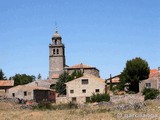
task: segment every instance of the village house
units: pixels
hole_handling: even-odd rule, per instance
[[[0,96],[4,97],[7,90],[8,89],[14,86],[14,81],[12,80],[0,80]]]
[[[89,74],[84,74],[82,77],[75,79],[66,83],[66,90],[67,94],[66,97],[71,101],[73,101],[79,103],[83,103],[89,101],[91,96],[92,96],[93,93],[105,93],[105,80],[102,79],[93,75]]]
[[[157,69],[159,70],[155,69],[150,70],[150,74],[148,79],[144,80],[139,83],[139,88],[140,92],[143,91],[144,88],[154,88],[158,90],[160,90],[160,68]]]
[[[116,75],[116,76],[111,77],[105,80],[107,85],[111,85],[109,84],[112,83],[114,87],[115,86],[118,84],[119,84],[120,80],[119,82],[120,78],[120,75]]]
[[[55,81],[53,80],[38,80],[31,82],[25,85],[32,86],[45,87],[45,88],[52,89],[54,87],[55,83]]]
[[[13,87],[7,90],[6,95],[7,98],[16,98],[26,100],[33,100],[37,102],[44,101],[48,101],[55,102],[55,91],[54,91],[51,89],[50,89],[43,87],[28,85],[20,85]]]

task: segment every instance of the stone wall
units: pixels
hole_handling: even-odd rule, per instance
[[[144,100],[144,96],[143,96],[139,93],[137,94],[132,94],[118,95],[114,95],[110,97],[110,101],[114,103],[132,103],[143,102]]]
[[[56,104],[62,104],[60,103],[64,104],[62,103],[67,103],[72,99],[67,98],[69,97],[64,96],[62,97],[56,97]]]

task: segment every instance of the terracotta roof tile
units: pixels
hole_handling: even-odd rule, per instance
[[[14,86],[14,81],[12,80],[0,80],[0,86]]]
[[[78,64],[68,67],[69,68],[94,68],[92,67],[87,65],[80,63],[82,64]]]
[[[157,69],[151,69],[150,71],[149,78],[153,77],[158,71]]]
[[[114,77],[116,78],[112,78],[112,83],[119,83],[120,78],[118,77]],[[107,83],[110,83],[110,80],[108,78]]]

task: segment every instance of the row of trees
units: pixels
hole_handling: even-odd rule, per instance
[[[18,85],[22,85],[32,82],[36,80],[36,77],[34,75],[20,74],[15,74],[15,76],[9,77],[9,80],[13,79],[14,80],[14,84],[15,86]],[[1,68],[0,70],[0,80],[7,80],[7,78]],[[39,79],[37,80],[42,79],[41,74],[38,74],[37,79]]]
[[[1,68],[0,71],[0,80],[6,80],[7,79],[3,71],[2,70]]]

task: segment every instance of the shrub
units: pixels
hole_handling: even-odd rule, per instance
[[[97,102],[106,101],[110,101],[110,97],[109,94],[103,93],[105,94],[97,94],[93,93],[91,97],[91,102]]]
[[[73,102],[68,102],[70,103],[60,104],[56,104],[51,107],[55,110],[59,110],[70,109],[77,109],[78,108],[78,104]]]
[[[37,103],[39,104],[33,108],[36,109],[44,110],[49,109],[50,109],[51,111],[52,107],[51,103],[47,102],[39,102],[41,103]]]
[[[144,90],[142,92],[145,97],[145,100],[150,99],[155,99],[160,93],[157,89],[151,88],[144,88]]]

